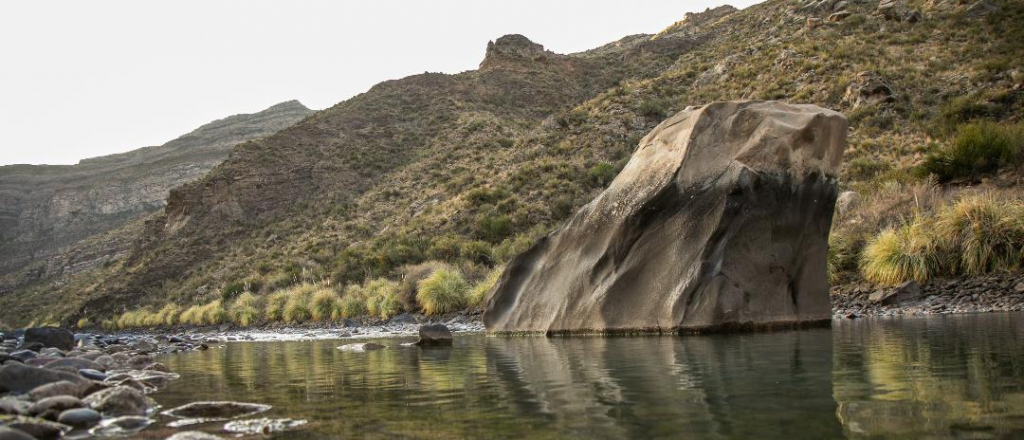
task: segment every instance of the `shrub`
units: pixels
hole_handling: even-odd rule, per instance
[[[1011,270],[1019,267],[1024,257],[1024,206],[1019,202],[1010,202],[997,200],[990,196],[964,197],[951,206],[941,209],[937,215],[935,232],[942,245],[953,253],[954,257],[950,263],[952,271],[970,275],[979,275],[998,270]]]
[[[936,274],[943,266],[944,259],[933,237],[927,233],[932,227],[931,222],[919,217],[909,224],[896,228],[887,229],[869,241],[864,248],[861,259],[861,271],[866,280],[880,284],[893,285],[911,279],[923,283]]]
[[[313,293],[310,305],[310,316],[313,321],[326,321],[332,319],[339,300],[337,293],[328,288],[322,288]]]
[[[606,162],[602,162],[591,167],[588,173],[589,178],[592,184],[603,187],[609,184],[614,179],[618,172],[612,164]]]
[[[496,243],[501,241],[510,235],[512,230],[512,220],[510,216],[505,214],[494,216],[482,216],[478,219],[475,232],[477,237],[481,239],[492,243]]]
[[[284,320],[284,311],[288,301],[289,295],[287,291],[278,291],[268,296],[264,312],[266,319],[270,321],[279,322]]]
[[[224,286],[221,290],[221,298],[226,301],[230,300],[236,297],[244,291],[246,290],[246,281],[235,281]]]
[[[417,306],[415,299],[419,283],[439,269],[450,267],[447,265],[437,261],[430,261],[419,264],[404,266],[401,271],[402,275],[402,279],[397,289],[397,297],[405,310],[415,310]]]
[[[85,328],[91,325],[91,322],[89,318],[85,317],[83,317],[78,320],[76,324],[76,327],[80,329]]]
[[[441,268],[419,283],[416,298],[426,314],[433,315],[453,312],[465,308],[467,301],[468,285],[458,270],[447,268]]]
[[[495,286],[503,271],[504,267],[496,267],[489,272],[486,277],[475,285],[470,292],[468,300],[468,305],[471,307],[475,307],[481,305],[486,297],[487,293]]]
[[[990,122],[978,122],[961,126],[951,143],[926,157],[923,168],[927,173],[934,174],[941,183],[959,179],[975,180],[983,174],[994,172],[1001,166],[1009,164],[1018,165],[1024,162],[1024,123],[1009,125],[1002,125]]]
[[[244,292],[237,298],[231,307],[230,312],[230,318],[235,324],[243,327],[247,327],[254,324],[259,320],[260,316],[259,299],[250,292]]]

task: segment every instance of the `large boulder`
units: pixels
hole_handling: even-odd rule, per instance
[[[415,344],[419,346],[451,346],[453,343],[453,337],[449,328],[443,324],[429,324],[419,327],[419,339]]]
[[[73,334],[66,330],[54,327],[38,327],[27,329],[24,336],[24,343],[28,344],[35,342],[41,343],[45,347],[54,347],[66,351],[71,350],[74,346],[75,342]]]
[[[602,194],[579,211],[563,226],[511,261],[488,297],[483,320],[489,332],[684,332],[828,322],[831,314],[826,268],[827,244],[837,194],[836,175],[846,143],[847,120],[839,113],[810,105],[743,101],[715,103],[677,113],[647,134],[625,168]]]

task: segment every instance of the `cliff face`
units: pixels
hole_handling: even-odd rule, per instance
[[[272,134],[299,121],[311,112],[296,100],[276,105],[258,113],[238,115],[212,122],[163,145],[143,148],[125,153],[83,160],[79,164],[67,166],[12,165],[0,167],[0,277],[20,271],[33,263],[40,263],[28,278],[35,278],[67,270],[77,272],[75,268],[92,267],[91,261],[100,261],[123,250],[123,240],[98,240],[87,246],[91,251],[78,250],[75,254],[85,259],[68,267],[53,267],[53,262],[74,245],[89,237],[109,231],[161,209],[171,189],[199,178],[227,158],[233,147],[240,143]]]

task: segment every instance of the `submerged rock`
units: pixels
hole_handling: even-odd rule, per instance
[[[140,391],[126,386],[118,386],[93,393],[87,397],[82,401],[91,408],[108,416],[123,416],[130,415],[137,416],[146,415],[156,406],[155,402]]]
[[[193,418],[211,420],[223,420],[252,415],[264,412],[270,409],[270,405],[250,403],[226,401],[207,401],[205,402],[196,402],[177,407],[164,412],[165,415],[181,418]]]
[[[366,343],[357,343],[341,345],[336,348],[344,351],[369,351],[381,349],[386,348],[386,346],[375,343],[370,342]]]
[[[260,419],[251,419],[234,421],[224,424],[224,430],[229,432],[241,434],[257,434],[268,435],[272,433],[291,429],[307,424],[307,420],[282,419],[258,418]]]
[[[166,440],[222,440],[223,438],[215,435],[199,431],[186,431],[177,433],[167,438]]]
[[[124,436],[136,433],[147,427],[155,421],[152,419],[140,416],[123,416],[104,420],[98,425],[90,430],[90,434],[96,436],[105,437]]]
[[[775,102],[720,102],[676,114],[649,133],[624,169],[601,195],[578,212],[563,226],[511,261],[488,298],[483,318],[489,332],[570,332],[689,331],[827,321],[831,314],[826,268],[827,242],[837,194],[836,177],[845,144],[847,123],[842,114],[811,105],[792,105]]]

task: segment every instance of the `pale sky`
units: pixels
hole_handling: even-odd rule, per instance
[[[427,71],[453,73],[474,69],[483,58],[487,41],[518,32],[558,53],[579,52],[637,33],[655,33],[689,13],[724,4],[725,0],[664,1],[660,0],[537,0],[490,2],[477,0],[397,1],[265,1],[261,0],[81,1],[4,0],[0,5],[0,163],[71,164],[81,159],[162,144],[203,124],[232,114],[256,112],[284,100],[297,99],[312,109],[323,109],[364,91],[376,83]],[[759,0],[740,0],[727,2],[741,9]]]

